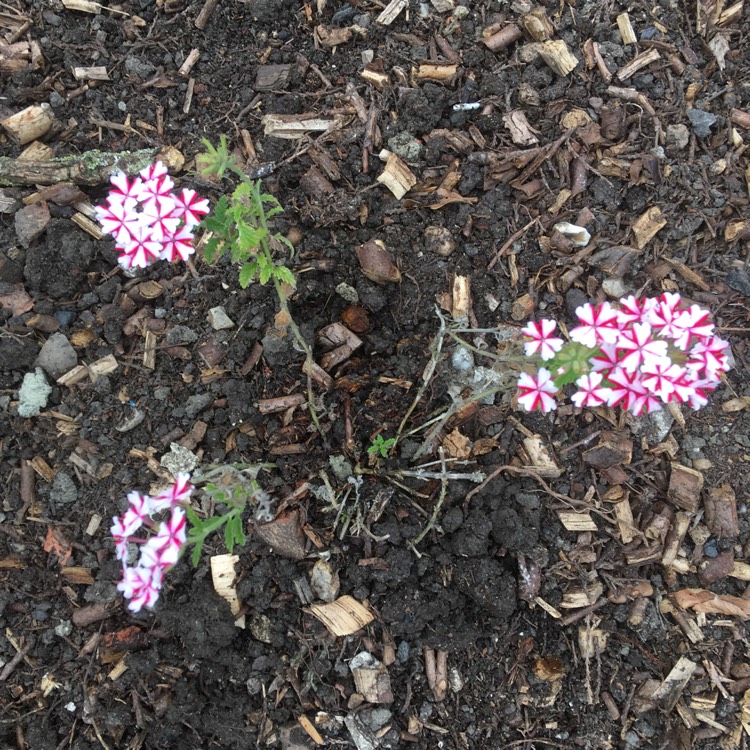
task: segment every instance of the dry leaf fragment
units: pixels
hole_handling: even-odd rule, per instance
[[[443,446],[450,457],[460,459],[468,459],[471,454],[471,443],[470,439],[461,433],[459,428],[455,428],[451,433],[444,438],[443,442]]]

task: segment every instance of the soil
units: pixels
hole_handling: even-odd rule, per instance
[[[39,103],[49,103],[56,122],[42,140],[59,156],[173,146],[188,159],[176,180],[215,199],[232,185],[207,183],[191,169],[202,140],[226,136],[239,157],[285,209],[273,228],[295,239],[293,315],[310,344],[324,326],[344,321],[362,339],[362,346],[331,370],[333,388],[312,384],[323,435],[313,427],[302,354],[273,328],[278,303],[270,287],[240,288],[231,263],[158,264],[130,276],[118,268],[111,239],[94,240],[73,222],[76,208],[50,198],[39,233],[26,206],[34,184],[3,187],[0,220],[0,474],[3,478],[0,538],[0,745],[18,748],[355,748],[745,748],[750,660],[742,610],[682,610],[673,594],[692,587],[746,600],[746,578],[731,565],[747,558],[750,437],[748,218],[750,8],[698,34],[694,4],[547,3],[546,13],[579,65],[568,75],[557,74],[523,39],[492,52],[482,34],[520,21],[531,6],[486,0],[410,2],[389,26],[376,22],[385,4],[368,0],[301,2],[220,0],[203,29],[196,28],[200,2],[137,0],[86,14],[54,0],[4,4],[5,39],[28,17],[19,39],[37,42],[44,61],[2,77],[2,117]],[[574,309],[585,301],[674,290],[710,309],[721,335],[731,341],[735,367],[704,410],[640,418],[563,407],[549,415],[520,413],[507,394],[467,404],[471,370],[485,361],[448,339],[392,457],[367,453],[377,435],[393,437],[415,399],[457,276],[471,283],[470,342],[493,352],[507,327],[541,315],[572,325]],[[248,627],[242,629],[211,581],[210,558],[227,552],[221,538],[211,538],[196,569],[185,559],[172,569],[157,607],[132,616],[115,588],[120,573],[108,527],[132,489],[148,492],[167,476],[160,461],[177,443],[201,465],[266,464],[258,479],[274,501],[273,540],[247,511],[248,544],[238,550],[236,589]],[[53,388],[38,417],[18,416],[19,389],[48,338],[60,334],[73,346],[75,366],[115,357],[116,370]],[[371,624],[338,638],[310,610],[308,577],[320,558],[338,572],[340,589],[373,612]],[[268,135],[266,115],[338,117],[339,127],[293,140]],[[376,283],[363,274],[356,249],[379,239],[401,272],[400,283]],[[381,662],[391,685],[367,701],[349,663],[364,650]],[[401,155],[418,182],[403,198],[378,181],[384,147]],[[699,473],[704,485],[687,508],[669,491],[678,464]],[[652,680],[661,685],[683,657],[694,669],[663,701],[641,699]],[[703,504],[718,494],[737,508],[737,528],[722,534]],[[552,231],[558,221],[585,224],[594,239],[581,249]],[[631,446],[632,455],[598,462],[589,452],[612,435]],[[531,470],[528,440],[540,442],[559,471],[554,478]],[[639,245],[633,225],[654,207],[665,221],[653,238]],[[306,394],[300,407],[268,415],[257,403],[290,394]],[[426,423],[454,402],[465,404],[428,445]],[[626,542],[614,508],[624,497],[633,512],[634,539]],[[593,521],[583,531],[567,530],[559,518],[571,505]],[[105,66],[109,80],[85,84],[71,72],[78,66]],[[650,49],[659,57],[623,81],[616,71]],[[429,684],[426,664],[448,656],[444,684]],[[639,43],[624,45],[616,19],[627,10]],[[506,125],[510,111],[526,115],[532,143]],[[207,312],[220,304],[235,326],[215,331]],[[456,66],[444,80],[418,77],[426,64]],[[464,477],[440,481],[441,454],[462,459],[450,468]],[[445,256],[427,227],[444,228],[455,247]],[[144,365],[145,330],[157,336],[155,366]],[[389,80],[380,88],[363,80],[364,60]],[[469,475],[509,465],[476,491]],[[80,188],[94,205],[107,193],[104,181]],[[270,89],[258,85],[271,66],[287,66]],[[664,557],[680,522],[685,524],[671,563]],[[201,55],[186,76],[177,72],[193,48]],[[608,82],[593,58],[593,42],[613,78]],[[325,40],[348,27],[352,34],[333,48]],[[332,506],[347,498],[348,528]],[[2,151],[14,158],[24,149],[7,138]],[[408,475],[427,462],[437,479]],[[144,297],[144,281],[159,282],[157,297]],[[725,56],[712,53],[717,37],[727,41]],[[434,526],[415,544],[440,501]]]

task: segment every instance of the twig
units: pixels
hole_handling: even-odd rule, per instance
[[[0,682],[7,680],[13,672],[17,666],[25,657],[31,648],[32,643],[27,642],[5,666],[0,674]]]
[[[490,262],[488,266],[488,270],[491,270],[498,261],[504,255],[511,245],[523,235],[533,225],[539,221],[535,218],[529,222],[523,227],[515,232],[503,245]]]
[[[203,30],[205,27],[219,0],[206,0],[195,21],[196,28]]]
[[[411,544],[414,549],[424,538],[435,525],[438,517],[441,510],[447,493],[448,481],[448,475],[445,464],[444,450],[441,446],[438,450],[439,457],[441,462],[442,470],[440,477],[441,481],[441,485],[440,494],[428,522],[420,534],[415,538]]]
[[[445,319],[437,308],[436,309],[440,323],[440,327],[438,332],[433,339],[430,346],[430,359],[422,374],[422,383],[414,399],[407,410],[400,424],[396,434],[394,448],[399,442],[406,424],[409,418],[429,386],[437,366],[444,341],[446,328]]]

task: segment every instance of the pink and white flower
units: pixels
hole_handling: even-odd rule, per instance
[[[175,204],[175,215],[184,221],[187,227],[192,227],[197,226],[205,215],[209,213],[209,203],[208,199],[201,199],[193,189],[184,189],[178,194],[173,196]]]
[[[572,395],[572,402],[580,407],[619,406],[636,415],[657,411],[670,402],[687,403],[695,410],[708,403],[708,394],[717,387],[723,374],[732,367],[729,343],[714,334],[715,328],[708,311],[695,304],[685,308],[680,294],[666,293],[655,299],[637,298],[633,295],[620,299],[620,309],[614,310],[607,301],[597,306],[586,304],[575,310],[581,325],[571,329],[570,338],[580,345],[577,349],[554,338],[555,321],[545,320],[529,324],[522,330],[529,339],[524,345],[527,356],[537,355],[544,361],[554,358],[558,368],[555,375],[559,383],[570,383],[574,378],[579,390]],[[536,376],[523,372],[518,381],[518,402],[525,409],[547,412],[555,408],[557,387],[549,372],[542,367]]]
[[[635,372],[641,365],[649,363],[667,363],[672,361],[667,357],[668,349],[668,342],[653,337],[651,326],[647,323],[635,323],[627,330],[622,332],[617,342],[618,347],[626,352],[619,365],[629,372]]]
[[[546,368],[540,368],[536,377],[524,372],[519,376],[518,385],[519,394],[517,400],[519,404],[528,411],[540,410],[545,413],[556,409],[556,400],[554,396],[559,390],[552,380],[551,373]]]
[[[139,176],[131,179],[121,171],[111,177],[112,187],[104,204],[95,208],[103,230],[114,237],[120,265],[126,268],[143,268],[160,259],[171,261],[178,259],[187,260],[193,252],[193,232],[209,209],[208,201],[199,197],[193,190],[183,189],[179,194],[173,192],[174,184],[165,165],[160,162],[156,162],[141,171]]]
[[[579,378],[575,381],[580,390],[574,394],[571,399],[575,405],[580,408],[585,407],[593,408],[607,404],[611,394],[611,389],[602,386],[603,376],[597,372],[591,372],[590,374],[584,375]]]
[[[522,329],[522,333],[530,340],[524,342],[524,348],[526,356],[531,356],[538,352],[542,360],[548,360],[554,357],[555,353],[561,349],[564,343],[562,339],[553,336],[557,326],[555,321],[547,319],[542,319],[537,322],[530,322]]]
[[[123,563],[122,579],[117,587],[129,601],[129,609],[137,613],[143,606],[152,607],[158,599],[165,571],[177,562],[186,541],[186,512],[181,506],[187,502],[194,487],[189,483],[189,474],[179,474],[170,488],[152,498],[137,492],[131,492],[128,496],[129,506],[121,518],[114,518],[111,532],[114,538],[117,559]],[[132,535],[142,527],[153,528],[157,525],[151,519],[152,514],[166,510],[170,512],[169,518],[161,522],[155,532],[147,538],[136,539]],[[137,565],[131,566],[127,564],[129,542],[135,542],[142,545]]]
[[[570,338],[574,341],[593,349],[602,343],[614,343],[618,338],[620,334],[617,311],[607,301],[595,307],[589,303],[576,308],[576,315],[581,323],[570,331]]]

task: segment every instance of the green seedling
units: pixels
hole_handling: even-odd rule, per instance
[[[392,437],[387,439],[383,438],[382,434],[378,434],[373,440],[371,445],[367,448],[367,453],[371,455],[378,454],[383,458],[387,458],[391,449],[396,444],[396,438]]]

